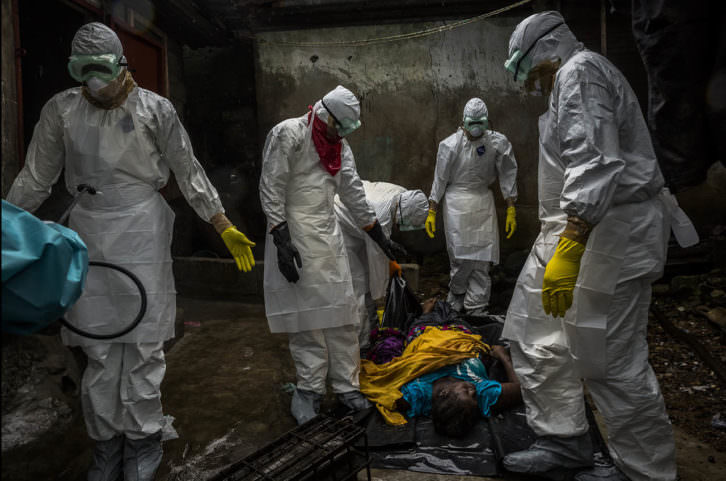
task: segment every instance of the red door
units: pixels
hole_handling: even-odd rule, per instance
[[[163,46],[143,37],[127,31],[115,24],[114,28],[120,39],[124,48],[124,52],[133,75],[134,79],[139,86],[164,96],[167,94],[166,89],[165,59]]]

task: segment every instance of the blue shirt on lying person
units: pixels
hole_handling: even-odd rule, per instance
[[[450,365],[424,375],[402,386],[401,390],[404,400],[410,405],[405,414],[408,419],[421,415],[430,416],[432,407],[433,387],[434,382],[445,377],[451,377],[472,383],[476,390],[477,403],[482,416],[490,416],[490,407],[498,401],[502,389],[501,383],[490,379],[484,365],[479,358],[470,358],[458,364]]]

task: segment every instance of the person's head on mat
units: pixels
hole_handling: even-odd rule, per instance
[[[435,429],[439,434],[451,437],[464,437],[472,428],[479,416],[476,389],[472,383],[451,377],[445,377],[434,381],[433,386],[432,404],[431,415]]]

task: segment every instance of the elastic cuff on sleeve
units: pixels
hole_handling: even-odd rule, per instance
[[[223,212],[219,212],[213,216],[210,220],[218,234],[220,234],[228,228],[233,226],[233,225]]]
[[[568,216],[568,221],[564,231],[559,236],[563,237],[585,245],[593,226],[580,218],[575,216]]]

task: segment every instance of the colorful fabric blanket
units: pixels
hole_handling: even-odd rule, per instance
[[[385,364],[377,364],[367,359],[361,361],[360,386],[361,391],[377,408],[388,424],[401,425],[407,422],[403,414],[395,411],[395,403],[402,395],[400,388],[405,384],[423,375],[448,365],[457,364],[464,360],[489,351],[490,347],[481,341],[481,336],[466,333],[455,330],[444,330],[429,325],[425,331],[408,345],[402,355]]]

